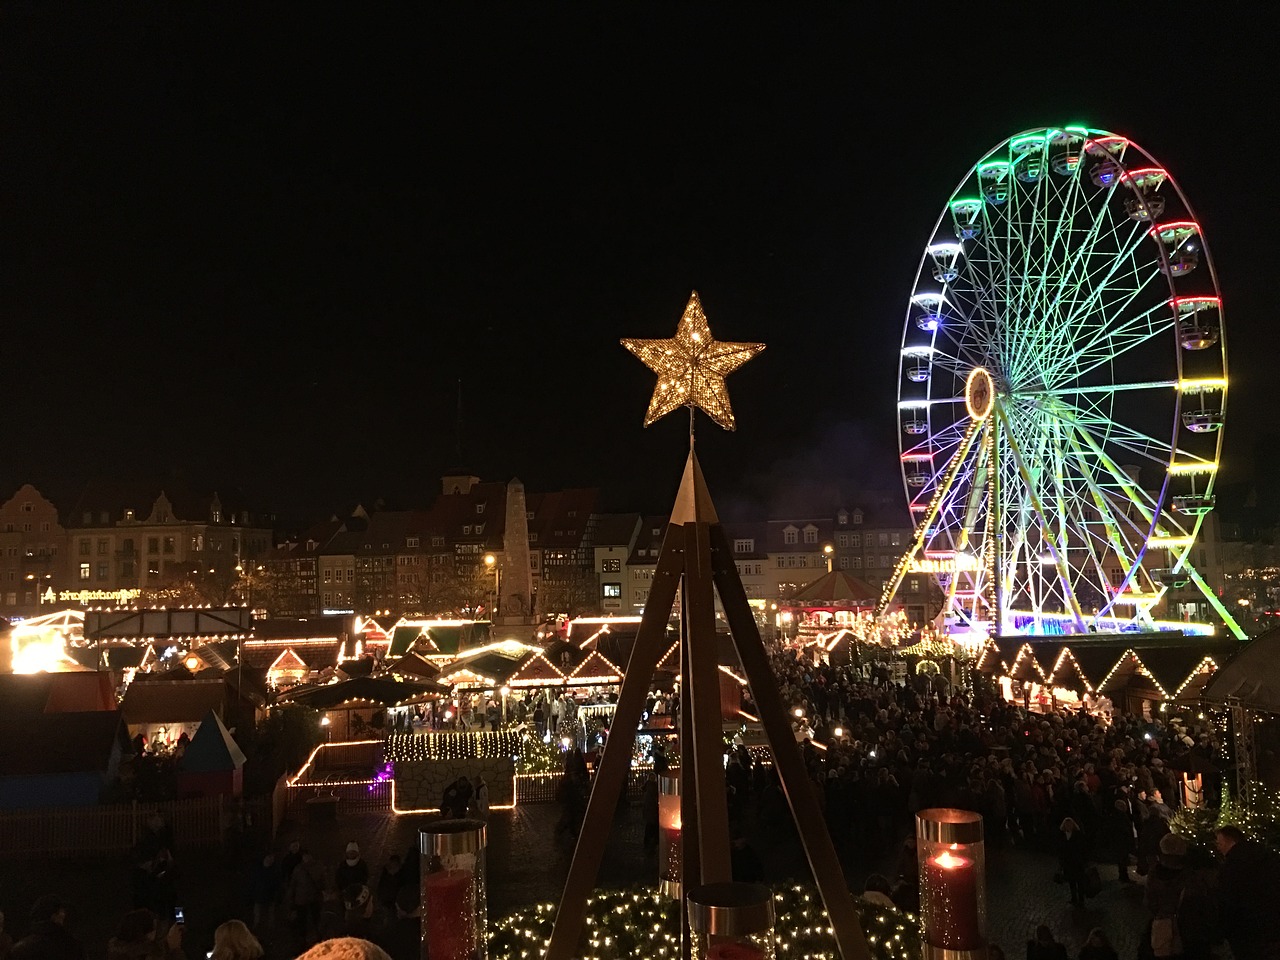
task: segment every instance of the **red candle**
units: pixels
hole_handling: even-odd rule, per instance
[[[921,905],[927,942],[936,947],[953,950],[974,950],[983,947],[978,889],[979,879],[975,861],[947,849],[926,860],[921,891]]]
[[[476,927],[473,874],[466,870],[444,870],[427,874],[423,881],[425,906],[424,935],[430,960],[469,960],[474,950]]]
[[[660,828],[660,837],[659,848],[660,852],[659,865],[660,875],[663,879],[677,881],[681,879],[682,850],[681,843],[681,829],[678,825],[674,827],[664,826]]]
[[[726,941],[710,944],[705,956],[705,960],[766,960],[767,955],[762,948],[754,944],[738,941]]]

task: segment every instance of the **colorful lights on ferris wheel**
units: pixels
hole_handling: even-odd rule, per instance
[[[1217,296],[1175,297],[1169,302],[1178,318],[1178,331],[1180,344],[1185,351],[1200,351],[1210,348],[1218,342],[1220,335],[1220,317],[1221,301]]]
[[[995,160],[980,164],[977,169],[979,181],[984,199],[992,205],[1002,205],[1009,199],[1009,172],[1011,164],[1007,161]]]
[[[914,307],[918,307],[922,312],[917,315],[915,321],[917,327],[926,332],[934,332],[944,323],[943,308],[949,306],[944,295],[940,293],[922,293],[911,296],[910,301]]]
[[[949,206],[953,221],[953,225],[957,236],[961,240],[967,240],[979,237],[982,231],[980,216],[983,206],[982,200],[973,198],[963,198],[950,201]]]

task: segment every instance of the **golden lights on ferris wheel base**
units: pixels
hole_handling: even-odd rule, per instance
[[[989,415],[995,400],[995,385],[991,375],[984,367],[974,367],[967,376],[965,388],[965,403],[968,414],[975,421],[985,420]]]

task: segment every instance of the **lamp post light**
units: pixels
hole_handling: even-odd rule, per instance
[[[500,598],[500,569],[497,556],[492,553],[488,553],[483,558],[485,566],[494,574],[494,583],[490,613],[490,620],[496,620],[497,609]]]
[[[825,556],[827,573],[831,573],[833,568],[833,561],[834,547],[830,542],[823,545],[823,552]]]

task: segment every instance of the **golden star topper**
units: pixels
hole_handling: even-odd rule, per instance
[[[659,376],[644,422],[645,428],[666,414],[682,406],[699,407],[717,424],[729,431],[735,430],[735,422],[724,377],[765,349],[764,343],[717,342],[713,338],[697,293],[693,290],[674,338],[664,340],[622,339],[621,343]]]

